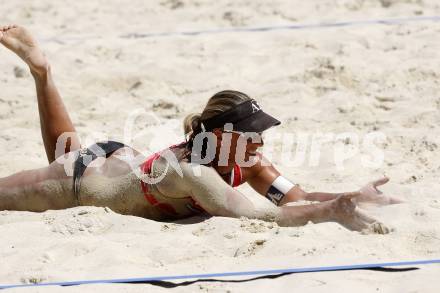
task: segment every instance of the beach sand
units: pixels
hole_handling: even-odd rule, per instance
[[[392,229],[390,234],[364,234],[350,231],[335,223],[309,224],[303,227],[279,227],[275,224],[256,220],[215,217],[206,220],[195,218],[179,223],[162,223],[136,217],[119,215],[106,208],[84,207],[40,213],[0,211],[0,284],[65,281],[208,273],[431,259],[440,258],[440,158],[440,78],[439,39],[440,23],[431,21],[410,22],[399,24],[367,24],[258,32],[231,32],[182,36],[146,37],[151,33],[367,20],[440,15],[440,6],[435,0],[295,1],[179,1],[57,1],[1,1],[0,24],[16,23],[25,26],[36,35],[51,63],[56,82],[85,145],[103,137],[123,140],[132,114],[139,109],[156,115],[150,119],[143,117],[133,124],[133,130],[143,130],[143,135],[133,140],[131,145],[147,153],[183,139],[180,122],[188,113],[201,111],[209,97],[223,89],[238,89],[257,99],[265,110],[282,121],[282,125],[266,134],[266,149],[273,145],[273,162],[282,173],[308,191],[353,191],[386,173],[392,180],[381,189],[387,194],[406,201],[402,204],[364,210]],[[22,61],[2,46],[0,56],[0,177],[22,170],[42,167],[47,164],[42,142],[33,80]],[[201,282],[172,289],[177,292],[272,292],[293,291],[316,292],[340,290],[344,292],[438,292],[439,265],[425,265],[416,271],[391,273],[372,271],[355,271],[300,274],[243,282]],[[128,285],[115,284],[23,289],[12,289],[7,292],[97,292],[141,292],[166,290],[149,284]],[[305,162],[288,165],[280,137],[300,133],[308,135]],[[371,153],[364,143],[367,133],[381,132],[385,139],[375,144],[383,150],[384,160],[380,166],[365,166]],[[356,134],[354,138],[322,142],[320,158],[310,158],[312,137],[323,134],[341,135],[348,132]],[[337,168],[334,157],[335,148],[345,147],[347,151],[359,146],[359,152]],[[253,193],[247,185],[239,188],[251,198]]]

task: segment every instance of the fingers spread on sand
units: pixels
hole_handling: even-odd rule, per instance
[[[363,229],[361,233],[366,235],[367,234],[380,234],[385,235],[383,234],[388,234],[394,231],[392,228],[388,228],[385,224],[378,222],[374,222],[376,223],[369,224],[367,228]]]

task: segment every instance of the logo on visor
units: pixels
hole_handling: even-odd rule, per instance
[[[261,109],[260,107],[255,100],[252,100],[251,104],[252,106],[252,113],[254,113],[260,111]]]

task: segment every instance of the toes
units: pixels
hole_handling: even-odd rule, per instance
[[[11,29],[15,28],[19,28],[18,27],[17,25],[8,25],[0,27],[0,30],[4,32]]]

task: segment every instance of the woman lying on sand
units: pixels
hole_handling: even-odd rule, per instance
[[[381,204],[389,204],[399,202],[382,194],[376,187],[389,181],[386,177],[368,184],[358,191],[338,194],[317,192],[308,193],[284,177],[256,150],[263,145],[260,133],[281,123],[261,110],[256,101],[237,91],[222,91],[211,97],[201,115],[189,115],[183,123],[188,137],[186,141],[145,159],[139,164],[133,157],[141,155],[128,146],[115,142],[99,143],[81,150],[80,141],[53,81],[49,64],[36,42],[26,29],[16,26],[0,27],[0,42],[15,53],[28,65],[35,80],[43,141],[50,165],[40,169],[23,171],[0,180],[0,210],[14,210],[40,212],[50,209],[64,209],[81,205],[106,206],[119,213],[145,217],[156,220],[169,220],[185,218],[201,213],[231,217],[246,217],[274,221],[283,226],[294,226],[303,225],[310,221],[317,223],[332,221],[337,222],[350,229],[359,231],[370,227],[377,222],[359,211],[355,204],[361,202],[373,202]],[[233,188],[246,182],[263,197],[255,203]],[[55,157],[57,138],[69,132],[70,142],[61,156]],[[58,160],[69,156],[76,156],[73,165],[73,178],[65,173],[66,160]],[[299,206],[290,206],[284,204],[301,200],[320,202]],[[101,160],[102,164],[98,167],[89,165],[92,159]],[[209,162],[202,161],[210,154],[213,159]],[[209,144],[200,138],[210,136]]]

